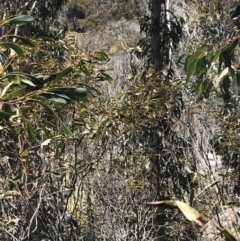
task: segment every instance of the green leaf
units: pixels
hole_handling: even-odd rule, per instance
[[[22,82],[28,85],[35,87],[36,85],[32,82],[33,81],[27,78],[21,78],[21,82]]]
[[[21,39],[22,43],[27,46],[34,48],[38,46],[38,43],[37,42],[33,40],[28,38],[20,37],[19,36],[16,38]]]
[[[228,241],[237,241],[237,240],[226,228],[224,229],[220,229],[221,233],[225,236],[225,240]]]
[[[202,84],[202,90],[203,92],[208,91],[213,87],[213,85],[212,81],[210,81],[207,79],[203,81]]]
[[[198,78],[199,78],[204,74],[206,74],[207,70],[207,61],[205,57],[202,58],[197,62],[196,67],[196,73]]]
[[[234,11],[231,16],[232,19],[238,17],[239,17],[240,13],[240,5],[238,5]]]
[[[31,123],[30,122],[30,121],[25,118],[24,119],[25,123],[26,121],[27,127],[28,139],[31,144],[34,142],[35,142],[36,138],[34,131],[34,130]]]
[[[1,154],[5,156],[7,156],[13,158],[18,158],[18,155],[16,153],[9,151],[0,151],[0,155]]]
[[[63,129],[66,134],[72,136],[73,134],[71,130],[67,127],[57,115],[49,106],[42,101],[40,100],[35,99],[31,100],[34,101],[38,103],[43,106],[46,110],[52,114],[55,118],[59,122]]]
[[[59,72],[59,76],[58,74],[55,79],[50,82],[49,83],[47,86],[51,86],[55,83],[60,79],[67,75],[71,72],[72,72],[73,68],[71,67],[69,67],[65,69],[60,73]]]
[[[177,207],[175,203],[173,202],[175,201],[170,200],[166,200],[165,199],[164,204],[169,206],[172,207],[176,208]]]
[[[55,192],[59,191],[59,189],[52,185],[48,186],[48,188],[51,192]]]
[[[8,100],[21,97],[25,95],[26,91],[26,90],[25,86],[24,88],[19,89],[8,94],[3,97],[2,100]]]
[[[195,70],[197,62],[199,61],[199,59],[195,59],[194,61],[190,63],[189,68],[187,70],[187,77],[186,81],[188,82],[188,81]]]
[[[104,51],[96,51],[93,56],[94,59],[98,61],[96,62],[100,64],[103,63],[107,63],[109,60],[108,54]]]
[[[187,78],[186,81],[188,81],[193,73],[199,60],[201,60],[203,56],[204,58],[206,54],[207,56],[207,51],[209,50],[209,46],[207,45],[203,45],[198,49],[191,55],[186,59],[185,66],[185,70],[187,74]],[[199,64],[198,69],[200,70],[202,66],[202,62],[199,62]]]
[[[0,111],[0,117],[1,119],[10,120],[8,119],[12,116],[8,113],[3,111]]]
[[[56,97],[53,96],[49,98],[51,101],[59,102],[60,103],[66,104],[69,103],[65,100],[67,99],[62,98],[58,97],[60,98]]]
[[[21,80],[19,76],[15,76],[13,83],[19,85],[21,84]]]
[[[11,37],[15,38],[19,40],[21,40],[22,43],[27,46],[32,47],[37,47],[38,45],[39,44],[35,41],[31,39],[24,37],[16,35],[7,35],[7,37]]]
[[[2,42],[1,44],[0,42],[0,46],[2,46],[6,48],[9,48],[15,51],[18,56],[19,57],[23,57],[24,55],[24,53],[21,47],[15,43],[9,42]]]
[[[208,69],[207,70],[206,66],[202,66],[202,67],[197,73],[198,78],[202,77],[204,74],[204,77],[207,73]]]
[[[23,25],[34,21],[34,18],[32,16],[26,15],[22,15],[18,16],[12,16],[8,18],[4,19],[1,22],[0,20],[0,25],[9,24],[7,23],[12,24],[16,24]]]
[[[68,96],[64,94],[58,94],[60,93],[54,95],[56,95],[57,96],[65,99],[70,100],[70,98]]]
[[[99,70],[99,74],[98,72],[96,79],[97,77],[97,80],[103,81],[108,80],[108,81],[112,81],[111,73],[109,69],[105,70]]]
[[[92,91],[90,93],[92,96],[94,91],[97,95],[102,95],[101,91],[96,88],[95,88],[91,86],[91,88],[89,85],[88,90]]]
[[[217,49],[219,50],[215,51],[214,56],[213,54],[212,62],[214,62],[219,59],[221,52],[222,54],[222,49]]]
[[[21,81],[22,82],[28,85],[35,87],[35,86],[40,84],[41,82],[41,80],[37,78],[36,77],[25,73],[11,72],[12,73],[8,73],[7,72],[6,77],[17,76],[19,76]]]
[[[72,101],[82,101],[86,102],[88,101],[87,96],[87,90],[84,88],[67,88],[63,93],[61,92],[62,90],[60,89],[54,90],[57,91],[57,94],[63,94],[67,95]]]
[[[203,92],[202,87],[202,82],[197,86],[196,91],[196,93],[198,97],[202,95]]]
[[[48,93],[44,93],[39,96],[43,96],[48,99],[51,100],[64,103],[69,103],[75,101],[84,101],[84,102],[88,101],[87,96],[87,90],[84,88],[75,88],[72,87],[68,88],[56,88],[48,90]]]
[[[188,57],[186,61],[186,69],[188,69],[190,67],[191,63],[195,61],[197,59],[201,59],[199,58],[203,56],[202,55],[208,51],[209,47],[208,45],[204,45],[202,46],[196,50],[193,54]]]
[[[209,91],[212,87],[213,86],[212,82],[207,79],[205,79],[205,80],[201,82],[198,86],[196,90],[196,93],[198,97],[202,95],[204,92]]]

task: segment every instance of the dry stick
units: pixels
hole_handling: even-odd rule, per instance
[[[1,229],[11,236],[14,240],[18,241],[19,240],[5,229],[2,227],[0,227]]]
[[[37,2],[36,0],[33,4],[31,10],[27,13],[30,15],[35,7]]]
[[[30,228],[34,218],[36,215],[40,207],[40,206],[42,199],[43,199],[54,194],[61,192],[65,192],[69,191],[69,189],[67,190],[57,191],[50,194],[48,194],[43,197],[42,198],[42,193],[44,189],[44,185],[41,189],[40,194],[40,198],[36,209],[30,221],[30,224],[28,228],[28,237],[29,239],[30,232]],[[35,228],[32,232],[33,233],[37,228],[37,224]],[[36,221],[37,223],[37,219],[36,217]]]
[[[198,194],[197,195],[194,199],[195,201],[198,197],[199,196],[206,191],[206,190],[214,185],[219,182],[219,181],[221,177],[220,176],[217,180],[207,186]]]
[[[167,23],[167,25],[169,29],[170,32],[171,30],[170,18],[169,7],[169,0],[167,0],[166,3],[166,7],[165,11]],[[171,38],[170,37],[170,41],[169,46],[170,46],[169,51],[169,65],[168,63],[169,67],[168,65],[169,69],[171,67],[172,55],[173,43],[171,42],[173,42]]]
[[[37,207],[31,219],[30,218],[30,223],[28,229],[28,239],[30,236],[30,231],[31,225],[33,221],[33,220],[35,217],[40,207],[41,202],[42,200],[42,196],[41,198],[43,190],[45,185],[44,185],[40,191],[40,199],[38,203]],[[33,233],[37,228],[37,224],[35,228],[32,232]],[[37,221],[37,218],[36,219]]]

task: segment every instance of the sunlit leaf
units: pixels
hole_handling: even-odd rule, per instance
[[[20,15],[18,16],[12,16],[8,18],[6,18],[0,21],[0,26],[6,24],[16,24],[23,25],[34,21],[34,18],[32,16],[26,15]]]
[[[163,201],[158,201],[148,202],[147,205],[154,206],[156,206],[164,208],[178,208],[189,221],[193,221],[197,223],[197,224],[201,226],[203,225],[201,221],[199,220],[201,216],[198,212],[198,211],[191,207],[187,204],[183,202],[176,200],[177,201],[169,200],[165,200]]]
[[[1,99],[4,95],[5,95],[8,90],[14,83],[15,82],[10,82],[3,90],[0,96]]]
[[[156,206],[164,208],[177,208],[177,205],[173,202],[175,201],[169,200],[166,200],[162,201],[157,201],[147,202],[147,205],[150,206]]]
[[[21,196],[21,192],[16,190],[9,190],[5,192],[5,196]]]
[[[19,76],[15,76],[13,83],[19,85],[21,84],[21,80]]]
[[[36,86],[30,79],[22,78],[21,77],[21,82],[22,82],[28,85],[35,87]]]
[[[184,168],[188,173],[193,173],[193,172],[190,167],[186,165]]]
[[[65,104],[69,103],[66,101],[66,99],[58,97],[51,96],[50,98],[49,96],[49,100],[61,103]]]
[[[61,89],[55,90],[54,89],[55,93],[61,94],[66,94],[71,100],[76,101],[88,101],[87,96],[87,90],[84,88],[69,88],[65,90],[64,89],[63,93]]]
[[[197,224],[201,226],[203,225],[201,221],[198,219],[202,216],[198,213],[198,211],[191,207],[187,204],[183,202],[176,200],[178,201],[175,201],[176,206],[178,207],[183,214],[189,221],[193,221],[197,223]]]
[[[49,139],[45,140],[45,141],[41,143],[41,147],[45,146],[49,144],[50,144],[50,143],[52,139]]]
[[[216,75],[214,79],[213,80],[213,84],[216,89],[218,87],[220,82],[224,77],[228,75],[229,71],[229,68],[228,67],[226,68],[222,71],[220,75]]]
[[[41,94],[41,96],[43,96],[48,99],[59,102],[65,103],[69,103],[75,101],[84,101],[84,102],[88,101],[87,96],[87,90],[84,88],[75,88],[69,87],[71,88],[56,88],[48,90],[48,92],[46,93]]]
[[[37,78],[36,77],[29,74],[24,73],[10,72],[12,73],[8,73],[7,72],[6,77],[12,77],[10,76],[16,77],[14,76],[19,76],[19,77],[21,81],[21,82],[34,87],[37,85],[39,85],[41,82],[41,80]]]

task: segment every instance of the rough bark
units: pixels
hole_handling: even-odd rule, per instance
[[[161,39],[160,30],[161,32],[160,25],[160,21],[161,5],[163,2],[163,0],[153,0],[152,2],[151,17],[151,56],[156,73],[162,70],[164,66],[161,51]],[[155,228],[156,226],[154,237],[155,235],[155,241],[164,241],[165,239],[165,217],[164,213],[160,210],[158,210],[155,217]],[[155,147],[153,149],[154,154],[151,161],[155,166],[155,171],[159,169],[159,147],[160,145],[158,135],[157,133],[153,133],[153,142]],[[156,199],[162,200],[165,198],[163,197],[158,195]]]
[[[153,64],[155,68],[155,71],[159,71],[162,70],[163,67],[161,55],[160,40],[161,40],[160,35],[160,18],[161,6],[162,0],[154,0],[152,1],[151,18],[151,52]]]

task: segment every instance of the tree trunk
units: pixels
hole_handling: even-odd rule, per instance
[[[162,70],[164,66],[163,58],[162,57],[161,48],[160,21],[161,5],[163,2],[163,0],[152,0],[151,17],[151,56],[153,64],[155,68],[155,71],[158,72]],[[161,210],[157,210],[154,222],[155,224],[155,232],[154,237],[155,237],[154,241],[164,241],[165,239],[165,215],[163,211]],[[155,171],[159,170],[159,147],[160,145],[158,135],[155,130],[155,133],[153,133],[153,144],[154,148],[152,149],[154,153],[153,154],[152,160],[151,160],[155,167],[154,166]],[[157,197],[160,201],[164,199],[164,197],[158,195]],[[157,186],[156,189],[158,189]]]
[[[160,40],[161,42],[160,35],[160,18],[161,6],[162,0],[152,0],[151,19],[151,54],[154,67],[156,72],[160,71],[163,67],[163,63],[160,50]]]
[[[167,198],[163,196],[162,190],[161,192],[160,187],[161,189],[160,184],[162,180],[162,175],[160,167],[161,166],[160,162],[161,154],[160,156],[161,151],[160,149],[161,143],[161,139],[160,139],[156,130],[152,133],[152,143],[151,148],[153,152],[152,155],[151,161],[153,165],[154,168],[151,170],[156,173],[152,175],[157,175],[157,179],[158,183],[155,183],[155,190],[157,194],[156,197],[157,200],[164,200]],[[154,237],[154,241],[165,241],[165,215],[164,210],[160,209],[157,209],[154,219],[155,230]]]

